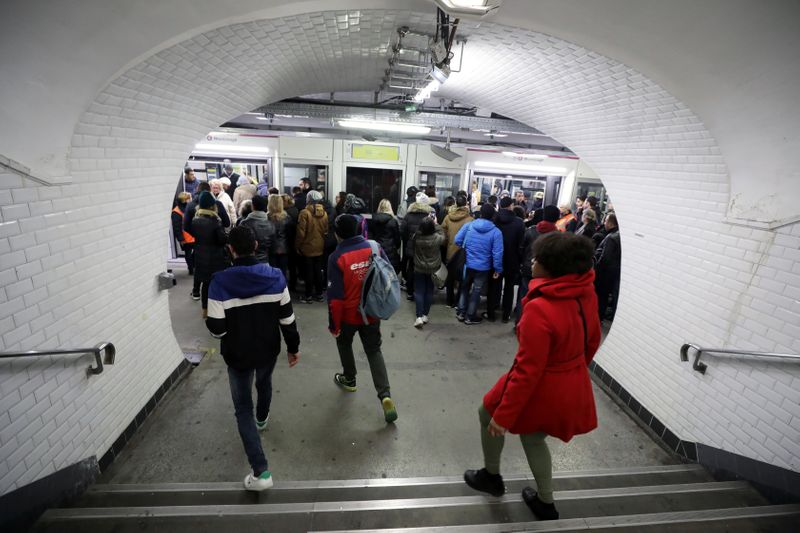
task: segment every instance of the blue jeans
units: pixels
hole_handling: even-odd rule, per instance
[[[265,420],[268,416],[271,402],[272,390],[271,378],[277,358],[265,367],[256,369],[240,370],[228,367],[229,381],[238,429],[248,460],[255,476],[259,476],[263,472],[268,470],[268,464],[255,423],[253,409],[252,390],[253,378],[254,374],[257,394],[256,417],[260,420]]]
[[[434,285],[430,274],[423,274],[415,272],[414,275],[414,292],[416,308],[416,316],[419,317],[428,315],[431,309],[434,290]]]
[[[457,310],[458,314],[463,315],[470,319],[475,319],[478,305],[483,287],[488,279],[490,271],[480,271],[469,268],[466,268],[466,272],[464,278],[460,291],[459,302]]]

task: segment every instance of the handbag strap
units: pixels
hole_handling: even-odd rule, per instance
[[[588,337],[586,321],[582,306],[579,299],[575,298],[576,302],[578,306],[580,316],[582,321],[584,336],[584,355],[588,354],[589,349],[588,346]]]

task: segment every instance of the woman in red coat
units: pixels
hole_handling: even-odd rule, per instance
[[[475,489],[499,496],[506,492],[499,470],[505,432],[519,434],[539,492],[527,487],[522,492],[523,499],[539,519],[558,519],[558,513],[553,502],[551,457],[545,439],[550,435],[567,442],[574,436],[589,432],[597,426],[596,410],[588,367],[600,343],[600,324],[597,316],[592,265],[593,247],[590,241],[570,233],[555,232],[539,237],[534,246],[533,277],[522,303],[523,309],[517,332],[519,346],[512,367],[485,396],[479,411],[485,468],[478,470],[467,470],[464,475],[466,483]]]

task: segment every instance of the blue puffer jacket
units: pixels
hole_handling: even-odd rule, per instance
[[[503,235],[491,220],[479,219],[463,226],[456,235],[455,242],[458,246],[466,249],[466,267],[472,269],[480,271],[487,271],[493,269],[500,274],[503,270]]]

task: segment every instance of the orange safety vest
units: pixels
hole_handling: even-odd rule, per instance
[[[192,244],[195,242],[195,238],[190,234],[184,230],[182,230],[184,241],[187,244]],[[180,215],[183,220],[184,213],[183,215],[183,213],[177,205],[171,212],[176,213]]]
[[[571,221],[576,220],[576,217],[570,213],[557,221],[556,224],[557,229],[561,232],[565,232],[567,226]]]

